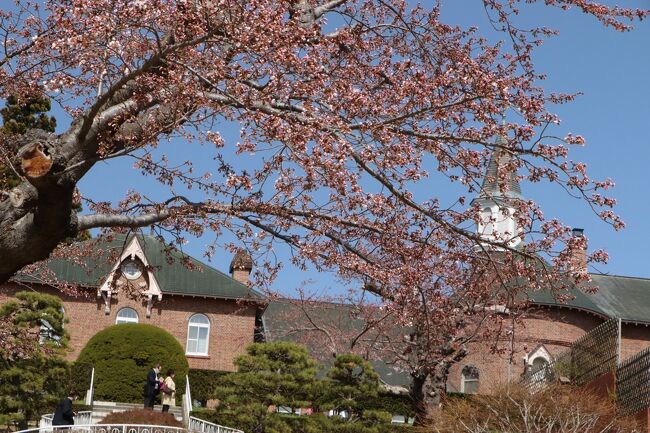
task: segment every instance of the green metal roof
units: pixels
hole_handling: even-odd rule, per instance
[[[152,236],[138,235],[138,239],[148,262],[154,268],[153,273],[163,294],[171,294],[219,298],[261,300],[265,299],[264,295],[234,279],[230,276],[188,255]],[[84,259],[85,266],[81,266],[71,261],[58,259],[49,261],[47,266],[54,274],[58,280],[87,287],[99,287],[111,271],[122,251],[129,243],[133,236],[117,235],[112,240],[94,239],[86,242],[93,253]],[[41,282],[32,276],[20,274],[14,279],[29,282]]]
[[[326,302],[305,302],[302,307],[299,300],[277,299],[269,303],[262,317],[265,339],[270,342],[275,341],[291,341],[306,345],[312,354],[327,366],[332,362],[331,354],[321,353],[326,345],[323,340],[327,337],[317,338],[308,336],[310,332],[317,332],[309,329],[314,327],[310,320],[314,321],[319,326],[337,328],[343,331],[359,332],[364,329],[364,321],[356,317],[354,305],[349,304]],[[394,368],[389,364],[380,360],[370,361],[384,383],[391,386],[408,387],[411,381],[409,373]],[[349,344],[343,332],[333,336],[339,338],[343,346]],[[305,315],[303,308],[308,310],[310,318]],[[369,334],[368,339],[372,338]]]
[[[529,294],[530,301],[534,304],[573,308],[591,312],[609,318],[621,318],[624,322],[641,323],[645,324],[650,323],[650,279],[600,274],[591,274],[592,282],[588,284],[598,289],[592,294],[575,287],[565,292],[574,298],[560,304],[549,292],[535,292]]]

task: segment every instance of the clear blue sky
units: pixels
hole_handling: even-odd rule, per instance
[[[577,11],[562,12],[544,6],[534,6],[529,11],[524,5],[520,23],[524,26],[536,23],[559,29],[562,34],[547,41],[537,52],[537,68],[549,75],[544,87],[554,91],[585,93],[574,102],[556,109],[563,121],[557,132],[581,134],[587,139],[587,147],[574,150],[572,158],[586,162],[592,177],[599,178],[612,177],[617,184],[613,194],[619,201],[617,211],[625,220],[627,228],[619,233],[598,220],[583,203],[548,185],[522,185],[524,194],[540,203],[547,217],[558,217],[571,226],[584,228],[589,240],[589,249],[605,248],[611,255],[610,263],[598,270],[612,274],[650,277],[649,228],[650,202],[648,192],[650,169],[650,22],[639,23],[633,32],[621,33],[603,27],[596,20]],[[81,184],[81,192],[95,199],[117,199],[129,188],[143,189],[156,196],[157,186],[130,168],[132,161],[122,160],[99,165]],[[298,271],[287,264],[275,282],[275,289],[287,293],[310,279],[312,289],[342,288],[332,275]],[[446,21],[464,26],[477,25],[484,31],[488,26],[479,0],[450,0],[444,8]],[[191,240],[184,250],[200,259],[212,236]],[[224,125],[223,131],[227,143],[234,144],[238,137],[238,129],[232,125]],[[227,273],[230,256],[225,253],[214,258],[211,264]],[[622,6],[648,7],[647,1],[624,1]],[[199,150],[183,147],[183,157],[191,158]],[[286,251],[279,251],[280,256],[286,255]],[[210,169],[208,160],[204,166]]]

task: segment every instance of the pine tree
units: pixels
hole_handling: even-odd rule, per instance
[[[51,110],[51,102],[45,95],[37,95],[20,102],[15,96],[8,96],[5,108],[0,110],[3,120],[3,132],[9,134],[23,134],[29,129],[41,129],[50,132],[54,132],[56,127],[56,119],[52,116],[45,114]]]
[[[9,136],[25,134],[30,129],[41,129],[47,132],[55,132],[57,122],[55,117],[47,114],[51,109],[51,102],[44,94],[37,94],[21,102],[16,96],[9,96],[6,101],[5,108],[0,110],[0,115],[2,116],[3,124],[0,128],[0,135],[4,134]],[[15,148],[10,148],[7,155],[1,155],[0,162],[0,190],[5,190],[10,189],[18,185],[22,181],[15,172],[6,162],[7,158],[12,157],[19,150]],[[77,237],[66,239],[66,243],[88,240],[92,237],[88,230],[79,233]],[[81,203],[74,203],[72,208],[81,213],[82,209]]]
[[[306,347],[288,342],[260,343],[247,346],[247,353],[234,361],[239,371],[224,376],[223,385],[216,390],[215,397],[220,400],[219,412],[223,421],[239,426],[247,432],[256,433],[267,433],[292,431],[282,418],[273,413],[275,408],[284,408],[291,411],[301,408],[312,407],[312,399],[319,383],[316,377],[317,364],[309,355]]]
[[[67,384],[67,365],[62,356],[66,346],[67,340],[63,325],[64,319],[62,305],[59,299],[53,296],[35,292],[18,292],[16,298],[0,306],[0,321],[11,321],[18,333],[11,335],[4,335],[0,352],[0,424],[9,428],[26,429],[30,420],[37,419],[40,414],[51,410],[55,402],[64,395]],[[15,356],[21,353],[30,353],[29,357]],[[40,331],[40,338],[34,335]],[[24,350],[30,345],[32,350]]]
[[[332,368],[328,371],[322,394],[319,400],[322,407],[335,410],[339,414],[344,415],[345,422],[359,424],[351,428],[341,424],[336,430],[340,432],[352,431],[367,433],[374,433],[380,431],[382,427],[390,426],[391,414],[385,411],[371,410],[365,410],[366,402],[375,399],[379,396],[380,386],[379,377],[370,363],[359,356],[350,354],[337,355]]]
[[[35,95],[23,101],[12,95],[7,98],[5,106],[0,112],[3,121],[3,125],[0,129],[0,134],[7,135],[22,135],[29,129],[41,129],[48,132],[54,132],[56,127],[56,120],[54,116],[50,116],[46,114],[51,108],[51,102],[45,95]],[[12,188],[16,186],[20,183],[20,179],[12,169],[5,161],[0,160],[0,189]],[[10,149],[5,150],[12,154],[2,155],[5,160],[13,156],[18,149]]]

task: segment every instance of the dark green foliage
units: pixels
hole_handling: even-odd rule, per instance
[[[64,323],[64,316],[61,301],[57,297],[30,291],[16,293],[16,297],[0,306],[0,320],[11,322],[15,329],[14,333],[5,336],[0,347],[0,361],[9,363],[25,354],[44,352],[45,353],[60,352],[65,346],[67,342],[66,334],[63,329]],[[33,330],[38,328],[45,323],[49,324],[52,331],[52,336],[57,339],[46,339],[41,345],[32,335]]]
[[[376,398],[379,394],[379,377],[369,362],[356,355],[345,354],[337,356],[333,365],[327,374],[325,390],[320,400],[323,407],[341,412],[345,410],[349,415],[348,420],[355,421],[363,415],[362,400]]]
[[[159,361],[162,365],[163,374],[168,368],[174,369],[176,373],[175,380],[179,398],[185,387],[185,379],[188,372],[188,364],[182,347],[174,337],[162,329],[147,324],[119,324],[105,329],[92,337],[80,354],[77,361],[78,364],[94,365],[95,371],[95,400],[138,403],[143,401],[143,389],[148,371]]]
[[[14,425],[20,429],[26,429],[28,421],[38,419],[42,413],[48,412],[55,406],[56,402],[66,394],[66,382],[67,374],[65,361],[60,358],[49,358],[45,356],[39,355],[28,359],[24,359],[16,362],[8,368],[3,368],[0,372],[0,424],[7,425]]]
[[[316,378],[317,369],[315,361],[311,359],[305,347],[290,342],[277,342],[275,343],[255,343],[247,347],[247,353],[235,360],[239,372],[224,375],[222,385],[215,390],[214,396],[220,400],[219,417],[226,422],[250,433],[275,432],[276,417],[269,417],[269,407],[281,406],[291,408],[310,407],[318,382]]]
[[[3,124],[0,130],[0,134],[11,135],[20,135],[25,133],[29,129],[39,128],[49,132],[54,132],[56,125],[56,119],[52,116],[45,115],[51,108],[51,102],[46,96],[38,95],[23,101],[18,101],[14,95],[7,98],[5,106],[0,112],[2,116]],[[16,186],[21,182],[10,167],[0,163],[0,189],[8,189]],[[8,148],[9,154],[15,154],[18,148]]]
[[[189,369],[189,377],[192,399],[201,402],[202,406],[206,406],[207,400],[214,398],[215,389],[222,385],[224,375],[228,374],[227,372],[199,369]]]
[[[312,404],[312,398],[317,382],[316,378],[317,364],[309,355],[307,349],[303,346],[287,342],[278,342],[274,343],[255,343],[247,347],[247,354],[236,359],[235,363],[238,368],[237,373],[225,375],[223,379],[223,386],[218,389],[216,396],[226,404],[259,403],[265,406],[284,406],[294,408],[307,407]]]
[[[192,412],[192,416],[224,426],[241,429],[247,433],[344,433],[415,433],[416,427],[409,425],[391,424],[386,418],[382,418],[382,422],[374,426],[357,422],[347,422],[337,417],[329,417],[320,412],[310,415],[294,415],[266,412],[263,429],[257,430],[255,424],[242,424],[241,419],[220,411],[204,409]]]
[[[414,403],[411,397],[406,394],[394,394],[380,391],[378,395],[364,398],[359,401],[359,407],[362,411],[366,411],[370,410],[387,412],[393,415],[401,415],[407,417],[414,417],[416,413]]]
[[[0,111],[3,121],[3,132],[7,134],[23,134],[29,129],[41,129],[50,132],[54,132],[56,127],[56,119],[52,116],[46,114],[51,108],[50,100],[46,96],[38,95],[19,102],[15,96],[9,96],[6,101],[5,107]]]
[[[93,368],[91,364],[83,363],[77,361],[70,364],[68,368],[68,383],[70,387],[76,390],[81,398],[85,396],[85,392],[89,389],[91,378]]]
[[[336,431],[342,433],[377,433],[391,423],[391,413],[375,408],[368,407],[363,403],[378,398],[380,389],[379,377],[370,363],[356,355],[344,354],[337,356],[331,368],[328,372],[319,401],[322,408],[336,410],[347,414],[347,418],[339,418],[335,427]]]
[[[35,292],[18,292],[16,297],[0,307],[0,320],[10,321],[20,332],[4,339],[0,348],[0,425],[10,426],[25,429],[29,421],[37,419],[41,413],[47,412],[55,403],[67,393],[67,363],[60,357],[67,341],[63,328],[62,304],[56,297]],[[39,328],[45,319],[51,328],[50,339],[45,339],[40,345],[32,332]],[[16,354],[16,349],[22,350],[24,356],[10,356]]]
[[[400,401],[398,397],[387,396],[379,393],[379,378],[370,364],[358,356],[350,355],[339,355],[324,380],[317,380],[317,364],[310,358],[305,347],[287,342],[277,342],[264,344],[253,344],[247,348],[247,354],[237,359],[238,372],[226,374],[215,380],[219,384],[211,397],[221,400],[217,410],[204,410],[194,413],[198,417],[221,425],[234,427],[250,433],[381,433],[400,430],[400,426],[391,425],[391,413],[385,407],[401,406],[395,402]],[[314,412],[310,415],[283,414],[275,411],[279,407],[293,410],[311,408]],[[347,418],[325,416],[324,412],[329,409],[345,411],[353,415]]]

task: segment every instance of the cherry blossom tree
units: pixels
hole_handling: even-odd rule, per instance
[[[416,8],[401,0],[251,0],[17,0],[0,10],[0,88],[3,94],[23,98],[41,90],[71,116],[71,126],[57,134],[36,129],[14,136],[0,135],[0,158],[21,182],[0,195],[0,282],[7,282],[16,272],[58,253],[62,240],[88,229],[134,229],[152,225],[175,236],[231,233],[258,258],[257,283],[267,284],[278,269],[271,250],[278,241],[290,247],[295,265],[335,270],[342,279],[352,281],[405,326],[415,325],[424,383],[435,369],[456,357],[457,329],[463,329],[467,314],[502,296],[504,305],[515,296],[517,281],[529,288],[548,287],[568,277],[584,281],[587,273],[571,264],[571,251],[582,246],[560,221],[546,220],[534,201],[517,200],[510,203],[520,229],[485,239],[473,229],[479,218],[477,206],[467,204],[465,196],[478,193],[491,154],[504,156],[495,177],[553,183],[582,198],[601,219],[619,229],[623,224],[610,209],[616,202],[604,193],[613,183],[589,178],[584,164],[569,159],[568,148],[585,142],[581,136],[554,137],[552,105],[571,101],[572,95],[547,93],[539,84],[544,78],[533,63],[534,48],[553,30],[518,28],[513,17],[528,3],[517,0],[482,0],[487,16],[507,42],[492,45],[475,29],[449,25],[441,20],[442,1]],[[169,196],[155,201],[135,189],[117,203],[100,202],[76,193],[77,185],[98,163],[116,158],[134,158],[136,167],[168,189]],[[646,16],[648,11],[606,6],[587,0],[546,0],[548,7],[575,8],[620,31]],[[196,171],[192,160],[178,165],[171,156],[181,154],[189,143],[202,143],[215,162],[213,172]],[[440,201],[437,191],[446,187],[441,177],[465,190],[451,206]],[[235,122],[241,127],[241,139],[235,146],[220,135],[222,122]],[[78,216],[73,207],[82,199],[88,212]],[[597,251],[589,260],[603,261],[607,255]],[[509,182],[500,182],[500,193],[506,194]],[[440,380],[429,394],[440,395]],[[415,193],[423,188],[430,192],[426,198]],[[527,239],[515,248],[513,239]],[[257,166],[244,169],[253,160]]]

